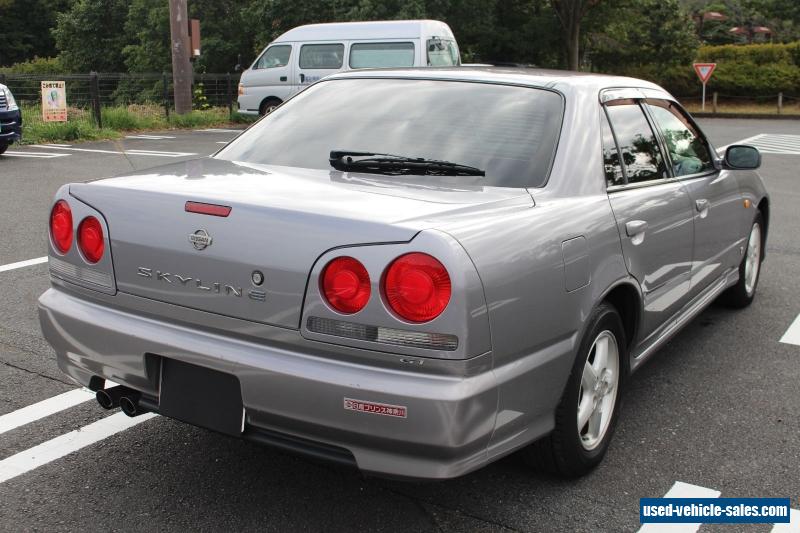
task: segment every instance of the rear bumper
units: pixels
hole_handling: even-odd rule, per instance
[[[136,389],[158,402],[158,357],[166,357],[232,374],[239,378],[246,417],[244,437],[319,456],[326,456],[313,450],[339,450],[351,454],[357,467],[364,471],[399,477],[438,479],[457,477],[489,462],[488,444],[494,430],[498,401],[498,387],[490,363],[482,372],[466,377],[425,373],[398,368],[370,366],[307,354],[289,349],[296,331],[274,327],[281,342],[252,342],[179,325],[116,309],[54,286],[39,298],[39,315],[44,336],[56,351],[59,367],[80,384],[88,386],[93,377],[106,378]],[[380,415],[344,409],[344,398],[407,407],[406,417]]]
[[[9,143],[20,140],[22,135],[22,120],[21,113],[18,109],[13,111],[0,111],[0,142]]]

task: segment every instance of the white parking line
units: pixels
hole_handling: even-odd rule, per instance
[[[160,140],[175,139],[175,136],[159,135],[149,135],[141,134],[139,135],[128,135],[124,138],[131,139],[156,140]]]
[[[227,129],[223,129],[209,128],[211,129],[208,129],[198,130],[202,132],[221,133],[239,133],[243,130]]]
[[[41,158],[50,158],[65,157],[73,154],[50,153],[42,152],[28,152],[10,151],[6,151],[3,155],[11,157],[18,157]]]
[[[30,266],[47,262],[48,258],[47,256],[37,258],[3,265],[0,265],[0,272],[2,272]]]
[[[132,418],[120,412],[50,440],[0,461],[0,484],[97,442],[151,419],[157,415],[149,413]]]
[[[718,498],[721,493],[719,491],[677,481],[673,485],[663,497],[666,498]],[[697,531],[701,524],[689,523],[671,524],[650,523],[642,525],[637,533],[693,533]]]
[[[800,315],[799,315],[789,327],[780,340],[780,342],[789,344],[800,345]]]
[[[65,150],[78,152],[101,153],[109,154],[130,155],[152,156],[163,157],[173,157],[171,158],[199,155],[196,153],[172,152],[147,150],[133,150],[119,151],[99,149],[77,148],[69,146],[43,145],[31,145],[37,148],[46,148],[60,150]]]
[[[141,155],[148,155],[170,157],[175,157],[197,155],[196,153],[187,153],[166,151],[148,150],[127,150],[124,152],[128,154]]]
[[[747,144],[754,146],[759,149],[760,152],[769,154],[792,155],[800,155],[800,135],[786,134],[769,134],[764,133],[743,139],[731,144]],[[729,145],[717,148],[718,152],[723,152]]]
[[[757,134],[757,135],[740,140],[717,148],[718,153],[724,152],[729,146],[737,144],[746,144],[751,141],[755,140],[763,136],[765,134]]]
[[[0,434],[10,431],[18,427],[22,426],[93,399],[95,394],[87,389],[75,389],[14,411],[5,415],[0,416]]]

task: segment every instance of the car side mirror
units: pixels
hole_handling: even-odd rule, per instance
[[[761,155],[757,148],[747,145],[731,145],[726,150],[724,160],[725,167],[731,169],[753,170],[759,168],[761,163]]]

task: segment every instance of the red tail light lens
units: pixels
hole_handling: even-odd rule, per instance
[[[104,250],[104,239],[102,227],[99,221],[94,216],[90,216],[82,220],[78,228],[78,245],[83,255],[88,262],[92,263],[96,263],[102,258]]]
[[[333,259],[325,267],[322,274],[321,290],[328,303],[336,310],[342,313],[349,314],[356,313],[365,307],[369,299],[371,291],[369,275],[365,267],[356,259],[344,256]]]
[[[449,275],[445,267],[436,259],[429,255],[421,253],[411,253],[399,257],[391,263],[384,277],[384,293],[391,309],[401,317],[411,322],[420,323],[432,320],[441,314],[448,305],[451,294],[451,283]]]
[[[65,200],[60,200],[55,203],[52,209],[50,217],[50,231],[53,244],[56,249],[62,254],[67,252],[71,248],[73,237],[73,224],[71,210],[68,204]]]

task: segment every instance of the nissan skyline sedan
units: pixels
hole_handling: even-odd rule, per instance
[[[673,97],[655,84],[635,79],[554,71],[456,68],[355,71],[328,77],[289,100],[214,155],[110,179],[65,185],[57,192],[49,221],[49,269],[53,286],[38,299],[41,327],[65,374],[96,392],[100,405],[136,416],[150,411],[222,433],[356,466],[365,472],[394,477],[440,479],[463,475],[519,449],[531,464],[567,477],[586,474],[602,460],[612,438],[628,377],[695,316],[717,299],[737,308],[749,305],[755,296],[769,224],[770,199],[757,172],[761,157],[754,147],[732,144],[721,155]]]

